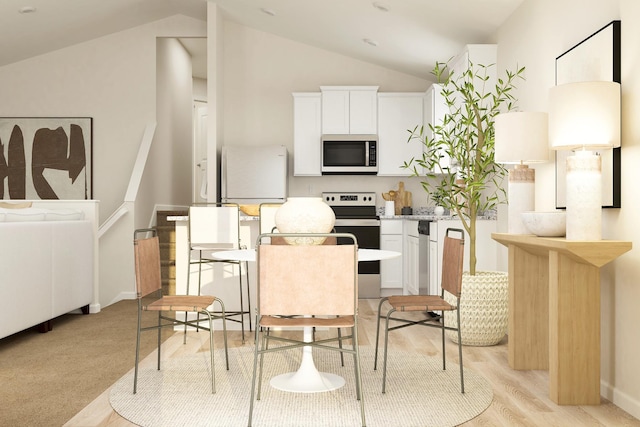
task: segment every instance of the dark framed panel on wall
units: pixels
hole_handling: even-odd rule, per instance
[[[9,117],[0,119],[0,199],[54,199],[77,200],[92,199],[92,117]]]
[[[608,24],[590,36],[556,58],[556,85],[584,81],[613,81],[621,83],[621,21],[617,20]],[[602,199],[603,207],[616,208],[621,207],[621,147],[610,150],[598,151],[602,158]],[[570,152],[559,149],[556,153],[556,207],[562,209],[566,207],[566,159]]]

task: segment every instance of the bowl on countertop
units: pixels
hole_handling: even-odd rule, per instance
[[[521,215],[523,222],[527,229],[533,234],[540,237],[560,237],[566,235],[566,212],[561,210],[556,211],[540,212],[529,211],[531,212],[522,212]]]
[[[259,216],[260,206],[259,204],[255,204],[251,205],[239,205],[239,207],[240,211],[249,216]]]

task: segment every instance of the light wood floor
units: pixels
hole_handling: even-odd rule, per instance
[[[514,371],[508,367],[506,338],[500,345],[488,347],[463,347],[464,366],[481,374],[492,384],[494,393],[493,402],[487,410],[477,417],[462,425],[467,427],[494,426],[640,426],[640,422],[610,402],[603,399],[600,406],[558,406],[548,398],[548,373],[544,371]],[[432,355],[440,355],[441,337],[439,331],[433,328],[411,327],[390,333],[390,350],[397,349],[417,351]],[[133,425],[121,417],[111,409],[108,398],[109,390],[107,390],[68,422],[65,426],[83,427],[98,426],[120,427]],[[360,300],[360,335],[361,345],[375,345],[377,300]],[[204,343],[197,339],[188,339],[186,345],[182,345],[182,340],[168,340],[163,350],[163,357],[175,357],[181,354],[197,351]],[[447,340],[447,357],[457,363],[457,345]],[[229,346],[241,346],[240,332],[230,332]],[[142,362],[153,366],[154,353]],[[216,345],[222,344],[221,334],[216,333]],[[206,339],[208,334],[192,334]],[[245,345],[252,345],[251,336]]]

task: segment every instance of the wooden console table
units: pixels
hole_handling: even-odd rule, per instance
[[[492,238],[508,248],[509,297],[509,321],[508,360],[511,368],[519,370],[537,369],[549,371],[549,393],[551,400],[560,405],[600,405],[600,268],[632,248],[631,242],[606,240],[596,241],[568,241],[564,238],[545,238],[528,235],[493,233]]]

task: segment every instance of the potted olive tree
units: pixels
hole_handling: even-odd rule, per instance
[[[465,273],[461,309],[463,344],[476,345],[492,345],[498,343],[506,333],[508,318],[508,279],[505,272],[480,272],[476,270],[476,222],[479,215],[496,208],[498,204],[506,202],[506,192],[502,183],[507,171],[501,164],[495,162],[494,137],[494,123],[496,114],[515,109],[513,92],[517,80],[523,79],[524,67],[513,71],[506,71],[504,77],[497,77],[493,83],[490,75],[495,64],[477,65],[470,62],[466,70],[459,75],[447,73],[447,63],[437,63],[433,71],[442,87],[442,94],[447,110],[441,123],[430,123],[427,128],[417,127],[411,131],[409,141],[418,140],[424,145],[422,157],[405,162],[404,167],[412,170],[414,175],[423,176],[422,186],[430,194],[436,194],[441,205],[459,218],[468,235],[469,257],[469,270]],[[486,320],[489,325],[482,325],[477,319]],[[477,301],[473,295],[476,291],[480,294]],[[495,293],[495,299],[486,293]],[[497,314],[497,306],[502,307]]]

